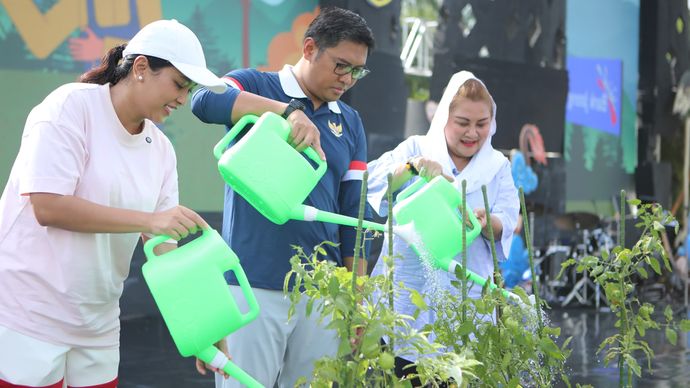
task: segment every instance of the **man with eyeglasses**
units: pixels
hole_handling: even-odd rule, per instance
[[[339,100],[344,93],[369,72],[365,65],[369,52],[374,46],[373,34],[363,18],[353,12],[337,8],[324,8],[308,27],[303,40],[302,56],[294,66],[286,65],[278,72],[261,72],[254,69],[242,69],[229,72],[224,79],[231,87],[225,94],[215,95],[204,88],[192,96],[192,110],[204,122],[224,124],[229,128],[245,114],[262,114],[269,111],[282,115],[291,125],[290,143],[299,151],[311,146],[327,161],[328,169],[305,202],[319,209],[357,217],[363,172],[366,168],[366,141],[362,122],[357,111]],[[267,387],[292,387],[300,376],[310,379],[314,362],[324,356],[335,356],[339,341],[334,332],[325,328],[326,323],[319,324],[315,313],[310,317],[305,316],[306,297],[288,322],[286,317],[291,303],[283,294],[283,281],[290,268],[289,259],[295,254],[292,245],[301,246],[308,255],[316,245],[324,241],[338,242],[339,246],[324,246],[327,252],[325,258],[352,269],[355,239],[355,228],[319,222],[289,221],[283,225],[273,224],[226,185],[222,235],[239,258],[261,308],[260,316],[249,325],[227,338],[228,349],[235,363]],[[237,301],[245,300],[234,278],[227,277],[230,288]],[[234,379],[225,380],[216,375],[216,387],[226,388],[240,386]],[[357,264],[361,274],[366,273],[366,261]],[[205,365],[198,360],[197,369],[203,374]]]

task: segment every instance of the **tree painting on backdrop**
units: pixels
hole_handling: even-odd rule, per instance
[[[302,36],[308,25],[319,11],[317,0],[292,1],[280,0],[73,0],[0,0],[0,76],[5,82],[4,86],[13,92],[0,97],[3,108],[0,117],[7,139],[0,144],[0,184],[6,181],[19,145],[22,129],[28,111],[58,85],[74,81],[81,72],[97,63],[110,48],[125,42],[144,25],[159,19],[176,19],[194,31],[203,45],[209,69],[221,76],[237,67],[256,67],[262,70],[277,70],[285,63],[295,63],[300,54]],[[162,128],[175,146],[178,154],[181,196],[186,203],[199,210],[220,210],[222,190],[209,189],[220,184],[212,158],[199,158],[199,155],[211,155],[209,150],[222,135],[221,127],[198,128],[204,124],[194,118],[187,105]],[[218,193],[216,199],[209,198],[209,193]]]

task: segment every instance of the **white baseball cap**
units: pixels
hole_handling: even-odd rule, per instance
[[[196,35],[187,27],[173,19],[155,21],[143,27],[127,44],[122,56],[133,54],[153,56],[168,61],[184,75],[196,83],[204,86],[216,93],[221,93],[225,91],[227,86],[223,81],[207,69],[205,58],[202,47]]]

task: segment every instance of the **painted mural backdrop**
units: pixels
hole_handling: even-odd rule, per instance
[[[632,175],[637,164],[636,103],[638,76],[639,24],[640,0],[578,0],[567,2],[567,51],[570,88],[568,101],[564,145],[566,164],[568,203],[567,210],[605,211],[596,204],[611,208],[611,198],[622,188],[630,189],[634,183]]]
[[[80,73],[97,63],[108,49],[126,41],[145,24],[161,18],[175,18],[195,31],[203,46],[209,68],[220,76],[237,67],[257,67],[263,70],[277,70],[285,63],[295,63],[300,56],[301,41],[307,26],[318,11],[318,0],[99,0],[0,0],[0,77],[6,92],[0,95],[0,132],[4,136],[0,146],[0,183],[4,187],[13,161],[17,153],[25,119],[32,107],[39,103],[48,93],[61,84],[74,81]],[[177,111],[162,127],[175,146],[178,156],[181,202],[199,211],[219,211],[222,207],[222,182],[218,176],[211,152],[212,147],[223,134],[223,127],[207,125],[196,120],[188,107]]]

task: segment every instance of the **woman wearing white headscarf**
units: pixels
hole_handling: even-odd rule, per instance
[[[468,269],[485,278],[492,276],[494,269],[490,248],[489,235],[481,186],[486,185],[490,211],[489,224],[493,229],[498,259],[503,261],[508,254],[519,211],[519,198],[512,178],[510,163],[506,157],[491,146],[491,139],[496,130],[496,106],[485,85],[470,72],[462,71],[453,76],[448,84],[426,135],[409,137],[394,149],[368,164],[368,202],[379,215],[386,216],[388,204],[386,200],[387,174],[393,173],[392,190],[396,193],[421,177],[428,180],[442,174],[461,191],[462,181],[466,181],[467,207],[473,210],[482,226],[482,234],[468,247],[467,260]],[[419,291],[421,295],[430,295],[436,287],[454,292],[458,291],[449,283],[456,277],[444,271],[435,271],[433,283],[429,282],[421,260],[407,243],[396,235],[393,240],[394,254],[402,256],[395,260],[394,284],[396,288],[395,306],[396,312],[412,315],[417,308],[410,302],[409,293],[399,288],[398,283],[403,282],[406,287]],[[419,315],[413,326],[418,329],[435,320],[435,314],[430,310]],[[385,260],[379,259],[371,275],[385,273]],[[395,361],[416,361],[418,354],[397,354],[403,358]],[[469,290],[469,297],[479,297],[482,288],[475,286]],[[387,241],[384,242],[380,258],[389,255]],[[427,297],[427,304],[435,302]]]

